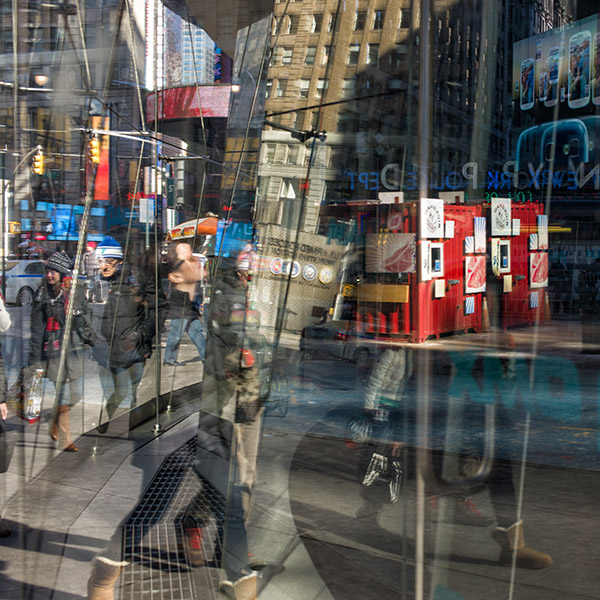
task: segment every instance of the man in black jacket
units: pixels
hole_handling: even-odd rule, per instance
[[[164,322],[166,314],[166,299],[156,292],[154,273],[137,271],[124,265],[122,247],[114,238],[107,236],[97,248],[100,276],[108,284],[109,292],[101,322],[101,332],[105,343],[95,345],[95,356],[101,368],[101,378],[103,386],[106,390],[111,380],[114,388],[106,403],[106,412],[109,420],[123,401],[127,401],[130,407],[136,406],[136,392],[142,378],[145,362],[152,354],[152,345],[156,329],[156,312],[158,311],[160,331]],[[99,433],[107,432],[108,421],[98,426]]]
[[[176,361],[179,344],[185,333],[187,333],[197,349],[200,361],[204,361],[206,343],[197,305],[199,299],[198,286],[205,276],[204,268],[198,261],[193,259],[191,246],[187,243],[179,243],[176,248],[176,259],[169,277],[172,289],[169,295],[169,316],[171,320],[164,358],[164,364],[168,366],[184,366],[185,363]]]

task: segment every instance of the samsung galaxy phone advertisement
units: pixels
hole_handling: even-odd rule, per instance
[[[558,115],[560,119],[596,114],[600,101],[600,39],[598,31],[598,16],[594,16],[515,43],[514,48],[513,75],[513,98],[516,112],[535,114],[537,123],[553,120],[558,105]]]

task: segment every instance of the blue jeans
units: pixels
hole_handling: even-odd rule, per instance
[[[136,393],[143,375],[145,362],[137,362],[125,368],[121,367],[106,369],[103,367],[99,367],[100,380],[104,391],[105,397],[110,391],[111,393],[106,402],[106,410],[109,420],[123,401],[126,401],[130,408],[136,407]]]
[[[205,355],[206,341],[204,336],[202,324],[200,319],[191,319],[186,318],[182,319],[171,319],[171,323],[168,336],[164,357],[164,362],[175,362],[177,359],[178,348],[181,340],[186,332],[197,348],[200,359],[204,361]]]

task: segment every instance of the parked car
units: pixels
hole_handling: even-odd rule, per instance
[[[19,306],[31,306],[34,298],[35,292],[43,280],[45,270],[45,262],[40,260],[7,260],[5,263],[6,285],[6,302],[15,304]],[[0,271],[0,290],[2,282],[2,274]]]
[[[386,343],[376,339],[376,335],[363,332],[358,322],[343,320],[334,320],[325,323],[307,326],[302,331],[300,342],[300,350],[308,354],[317,354],[322,353],[331,355],[338,358],[354,361],[360,366],[364,366],[377,356],[382,349],[386,347]]]

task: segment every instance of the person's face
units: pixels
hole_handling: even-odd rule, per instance
[[[52,269],[46,269],[45,277],[48,284],[53,285],[54,285],[60,281],[60,273]]]
[[[99,268],[100,272],[103,277],[108,278],[112,276],[116,271],[119,265],[122,261],[115,258],[100,258],[98,262],[99,262]]]

